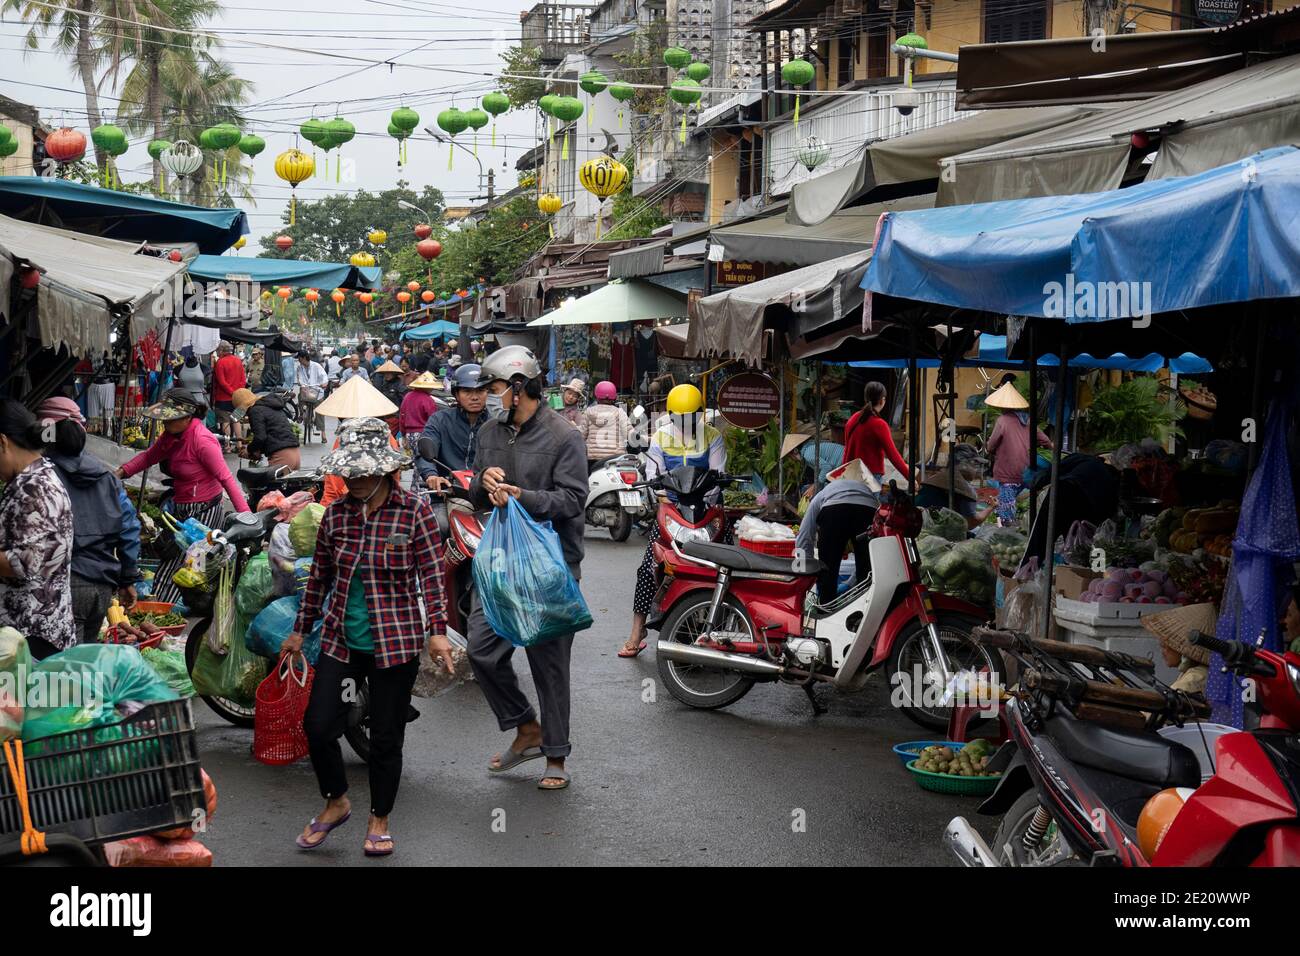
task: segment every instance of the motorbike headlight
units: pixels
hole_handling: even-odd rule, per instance
[[[697,528],[690,528],[670,518],[666,520],[666,526],[673,540],[680,544],[692,542],[708,543],[712,538],[708,526]]]

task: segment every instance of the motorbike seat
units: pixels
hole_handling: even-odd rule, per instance
[[[253,514],[233,514],[228,516],[225,525],[224,532],[227,542],[237,546],[249,541],[260,540],[274,523],[278,513],[273,509]]]
[[[280,470],[280,466],[263,466],[261,467],[243,467],[238,469],[236,477],[239,482],[248,488],[264,488],[276,482],[276,472]]]
[[[715,543],[689,542],[680,548],[688,556],[697,557],[732,570],[763,573],[816,575],[824,568],[821,562],[814,558],[805,558],[801,571],[794,570],[793,559],[765,554],[737,546]]]
[[[1177,787],[1195,788],[1200,785],[1201,775],[1199,763],[1191,748],[1155,734],[1119,730],[1084,721],[1062,713],[1050,719],[1046,725],[1046,732],[1068,758],[1080,765],[1162,788]]]

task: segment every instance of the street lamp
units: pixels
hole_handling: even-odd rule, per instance
[[[472,156],[475,160],[479,167],[480,181],[481,186],[484,175],[484,172],[482,164],[476,153],[462,144],[458,143],[453,139],[446,137],[430,128],[426,127],[425,132],[429,134],[434,140],[461,149]]]
[[[426,222],[430,219],[430,218],[427,212],[414,204],[402,199],[398,199],[396,203],[400,206],[420,213]]]

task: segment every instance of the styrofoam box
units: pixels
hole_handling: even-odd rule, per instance
[[[1166,611],[1178,606],[1173,604],[1130,604],[1114,602],[1092,603],[1069,599],[1057,594],[1054,600],[1055,614],[1058,620],[1081,623],[1092,623],[1105,620],[1124,620],[1135,621],[1145,615]]]

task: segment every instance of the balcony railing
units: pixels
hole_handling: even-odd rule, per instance
[[[565,56],[590,42],[590,19],[598,5],[542,3],[521,14],[521,41],[523,46],[540,50],[540,56],[543,63],[558,64]]]
[[[950,80],[940,84],[915,85],[914,89],[921,94],[921,104],[905,117],[894,107],[894,96],[903,89],[896,85],[863,91],[861,95],[835,97],[832,103],[802,116],[797,135],[792,121],[769,131],[771,195],[787,194],[793,186],[858,160],[865,142],[898,136],[938,126],[973,114],[955,112],[955,90]],[[811,134],[831,146],[831,157],[810,173],[795,157],[799,148]]]

